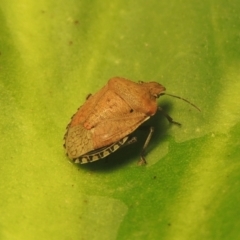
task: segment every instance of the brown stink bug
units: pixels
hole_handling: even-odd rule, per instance
[[[177,96],[164,93],[165,89],[162,85],[156,82],[148,82],[146,83],[141,81],[137,83],[119,77],[111,78],[106,85],[96,93],[87,97],[86,101],[78,110],[67,127],[67,131],[64,137],[64,147],[69,158],[76,163],[86,163],[98,160],[105,157],[114,152],[121,147],[136,141],[136,137],[131,137],[131,133],[135,130],[152,116],[155,115],[156,111],[161,109],[157,104],[157,99],[162,95],[168,95],[182,99],[197,108],[197,107],[186,100]],[[153,127],[151,127],[141,153],[141,162],[145,164],[144,152],[150,140],[153,133]],[[180,124],[173,121],[171,117],[164,113],[170,123]]]

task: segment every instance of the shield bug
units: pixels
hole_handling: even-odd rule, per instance
[[[156,82],[143,82],[141,81],[137,83],[120,77],[116,77],[109,80],[105,86],[93,95],[89,95],[84,103],[73,116],[70,123],[68,124],[66,133],[64,137],[64,147],[69,158],[76,163],[86,163],[98,160],[103,158],[114,152],[118,149],[124,146],[132,143],[136,141],[135,137],[131,135],[136,129],[161,109],[157,104],[157,99],[163,95],[168,95],[179,98],[189,103],[198,109],[197,107],[185,99],[177,96],[165,93],[165,87]],[[146,163],[144,156],[144,152],[153,134],[154,128],[150,126],[150,130],[141,152],[141,162]],[[164,113],[170,123],[180,124],[174,121],[170,116]]]

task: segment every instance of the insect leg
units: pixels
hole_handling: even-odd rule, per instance
[[[142,150],[140,154],[140,160],[138,164],[141,165],[145,164],[147,163],[144,156],[145,155],[145,151],[149,143],[154,131],[154,127],[150,127],[148,136],[147,137],[143,146]]]
[[[159,111],[166,117],[169,122],[170,123],[175,124],[179,126],[181,126],[181,123],[175,121],[160,107],[158,107],[158,111]]]
[[[124,147],[134,143],[137,142],[137,138],[135,137],[133,137],[129,139],[123,146]]]
[[[88,100],[92,95],[90,92],[86,97],[86,100]]]

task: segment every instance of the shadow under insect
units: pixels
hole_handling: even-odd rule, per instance
[[[143,165],[150,161],[147,156],[149,152],[153,151],[156,146],[160,145],[166,137],[168,129],[173,126],[179,127],[181,125],[172,117],[174,122],[169,122],[169,113],[172,108],[172,104],[164,101],[161,105],[162,111],[158,111],[155,115],[148,120],[132,133],[129,136],[129,140],[124,144],[116,151],[112,153],[108,156],[104,158],[99,161],[92,162],[88,164],[81,164],[83,165],[75,164],[79,167],[94,170],[100,170],[107,171],[115,169],[134,161],[139,165]],[[168,116],[166,119],[166,115]],[[136,161],[137,157],[138,161]]]

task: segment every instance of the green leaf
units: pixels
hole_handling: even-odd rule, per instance
[[[240,73],[240,11],[238,0],[228,1],[141,1],[126,0],[120,1],[61,1],[44,0],[36,2],[26,1],[17,2],[9,0],[0,3],[0,132],[1,159],[0,172],[0,239],[6,240],[19,239],[132,239],[162,239],[166,240],[209,239],[239,239],[240,205],[240,109],[239,105]],[[146,124],[155,126],[155,134],[147,149],[147,166],[138,166],[139,154],[147,133],[140,133],[138,143],[122,148],[108,158],[89,164],[77,166],[69,162],[64,153],[62,145],[65,128],[78,107],[84,103],[86,96],[99,90],[113,76],[121,76],[132,80],[156,81],[164,85],[168,92],[188,99],[200,108],[201,113],[182,101],[166,96],[160,97],[159,104],[174,120],[182,123],[182,127],[171,126],[160,113],[155,116]]]

